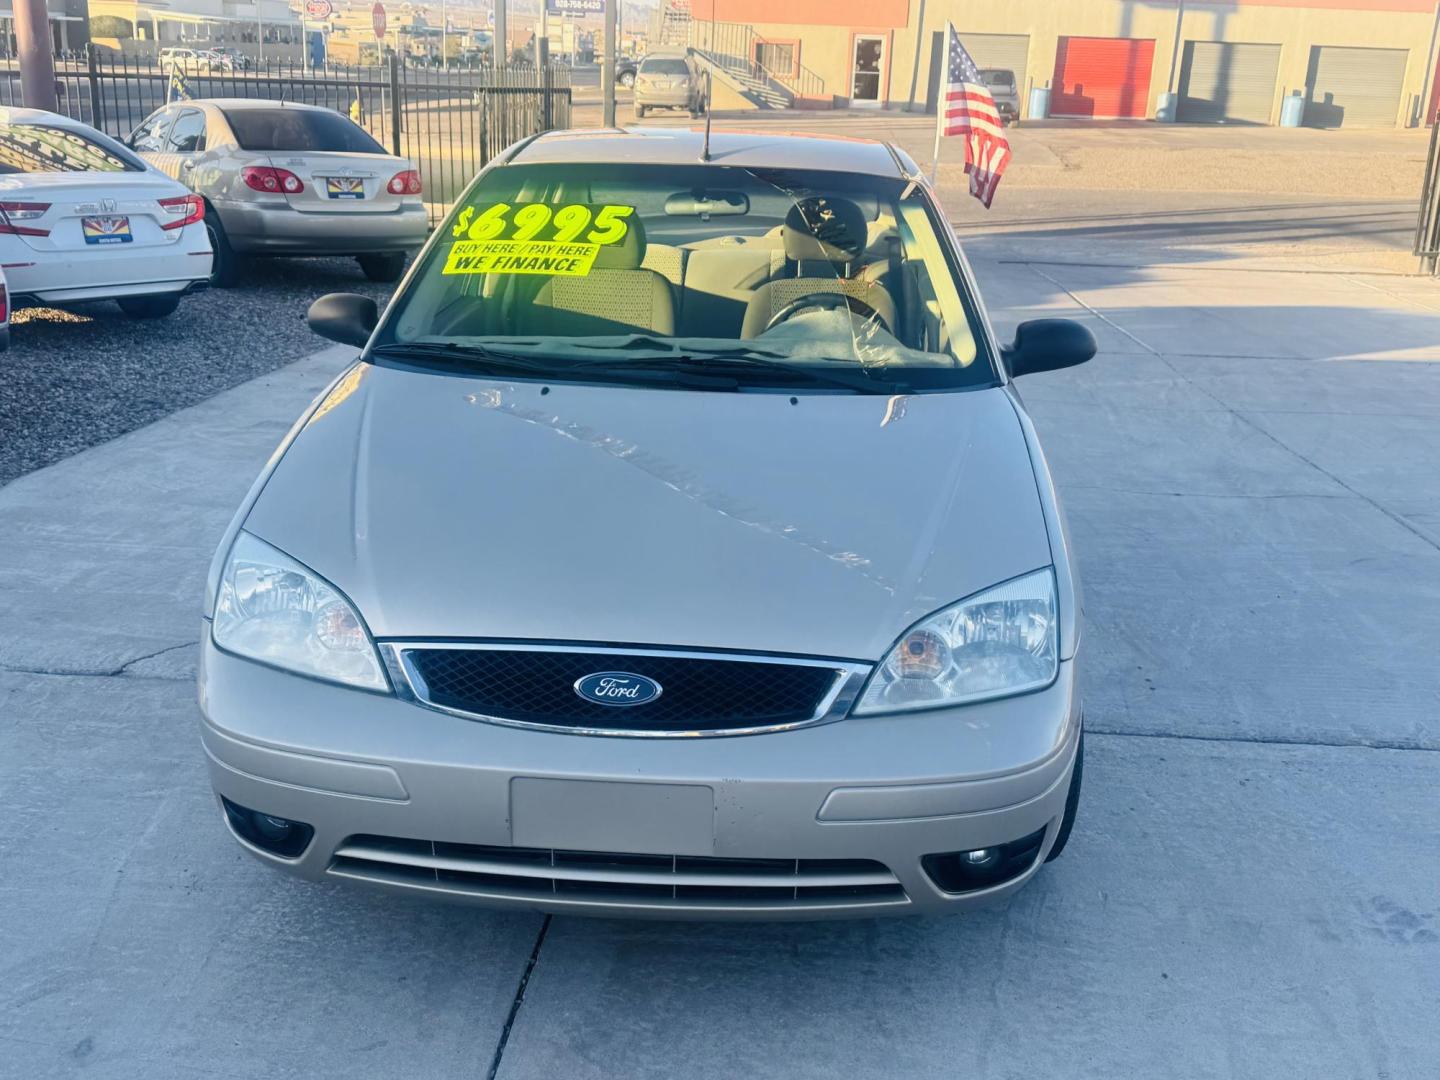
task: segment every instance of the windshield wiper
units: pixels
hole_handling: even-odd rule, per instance
[[[377,345],[370,350],[371,354],[384,358],[404,360],[424,359],[438,359],[497,370],[509,374],[541,375],[555,373],[552,361],[496,350],[484,345],[464,345],[454,342],[412,342]]]
[[[586,379],[633,380],[635,369],[622,364],[585,362],[546,354],[533,357],[504,351],[481,345],[463,345],[453,342],[414,342],[378,345],[371,350],[371,355],[386,359],[407,360],[442,360],[449,363],[459,363],[493,374],[557,380]],[[667,376],[662,381],[697,389],[736,390],[739,382],[733,375],[694,368],[664,368],[663,361],[654,365],[656,373]]]
[[[797,382],[843,389],[866,394],[891,394],[908,392],[908,385],[892,380],[844,371],[820,370],[812,366],[784,362],[741,349],[715,349],[664,357],[585,361],[575,364],[575,371],[589,373],[601,371],[643,372],[647,370],[735,376],[742,379],[764,372],[775,377],[764,380],[773,385],[785,385]]]

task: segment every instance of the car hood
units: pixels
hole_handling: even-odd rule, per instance
[[[713,648],[878,660],[904,629],[931,611],[1052,560],[1033,470],[1014,405],[1001,389],[912,396],[730,394],[608,386],[542,385],[360,365],[339,382],[292,443],[251,510],[244,527],[326,577],[354,601],[376,638],[496,638]]]

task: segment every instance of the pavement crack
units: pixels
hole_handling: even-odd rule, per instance
[[[1096,491],[1109,494],[1208,499],[1269,500],[1297,500],[1324,499],[1349,501],[1356,496],[1345,494],[1308,493],[1302,492],[1258,493],[1228,493],[1122,488],[1099,485],[1067,484],[1067,489]]]
[[[186,681],[189,677],[177,678],[170,676],[131,676],[128,670],[136,664],[176,651],[198,645],[198,640],[191,640],[159,649],[130,659],[116,667],[107,669],[93,669],[54,667],[35,667],[0,664],[0,670],[9,673],[51,677],[80,678],[95,678],[100,679],[121,677],[161,679],[171,681]]]
[[[537,965],[540,953],[553,917],[547,913],[544,918],[526,965],[518,982],[512,1002],[486,1076],[486,1080],[496,1080],[506,1047],[524,1001],[528,984]]]
[[[1411,752],[1440,753],[1440,747],[1412,741],[1369,739],[1321,739],[1285,736],[1247,736],[1191,734],[1172,732],[1151,732],[1103,728],[1087,722],[1084,727],[1087,734],[1128,738],[1171,739],[1185,741],[1346,749],[1366,749]]]
[[[153,659],[171,652],[189,648],[199,644],[198,639],[160,648],[150,653],[131,659],[120,666],[113,674],[120,675],[126,675],[131,667],[146,660]]]

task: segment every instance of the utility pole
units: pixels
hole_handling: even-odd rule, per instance
[[[1429,114],[1431,95],[1436,76],[1434,69],[1437,38],[1440,34],[1440,2],[1437,2],[1428,52],[1424,78],[1421,89],[1420,102],[1420,121],[1419,126],[1424,127],[1436,119]]]
[[[507,13],[506,8],[507,0],[493,0],[494,7],[492,60],[495,66],[499,68],[508,66],[509,59]]]
[[[1177,89],[1175,83],[1183,29],[1183,22],[1185,11],[1185,0],[1178,0],[1174,37],[1167,89],[1172,93]]]
[[[602,81],[603,125],[612,128],[616,126],[615,74],[617,57],[617,6],[620,0],[606,0],[604,18]]]
[[[57,110],[57,103],[53,57],[53,46],[45,0],[15,0],[13,7],[14,27],[20,64],[22,93],[25,107],[53,111]]]

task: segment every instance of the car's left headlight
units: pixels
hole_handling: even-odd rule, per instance
[[[860,715],[910,711],[955,705],[1018,694],[1048,686],[1056,677],[1058,665],[1056,585],[1053,569],[1048,567],[990,588],[931,615],[906,632],[872,675],[853,712]]]
[[[239,531],[231,548],[220,582],[213,623],[214,643],[228,651],[294,672],[370,690],[388,691],[388,682],[372,640],[357,611],[333,586],[293,559],[245,531]]]

